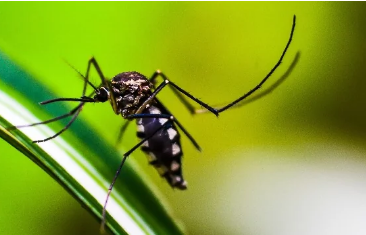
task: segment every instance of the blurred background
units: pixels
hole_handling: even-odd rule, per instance
[[[293,41],[283,62],[263,88],[267,88],[279,81],[283,82],[272,93],[255,102],[223,112],[218,119],[212,114],[190,115],[168,89],[159,94],[160,99],[195,138],[204,151],[198,153],[184,136],[184,174],[189,186],[187,191],[172,190],[147,163],[146,158],[139,150],[134,153],[133,158],[162,192],[168,201],[174,214],[183,224],[188,234],[253,234],[258,235],[313,234],[366,234],[366,7],[365,3],[305,2],[268,3],[234,2],[228,3],[162,2],[64,3],[0,3],[0,50],[35,77],[39,78],[57,97],[80,97],[82,82],[64,60],[84,73],[89,57],[95,56],[106,76],[111,77],[123,71],[138,71],[149,77],[156,69],[161,69],[177,84],[195,96],[212,105],[228,103],[252,88],[269,72],[281,55],[289,36],[293,14],[298,17]],[[5,142],[0,140],[1,157],[0,172],[0,234],[98,234],[99,223],[89,214],[47,174]],[[114,115],[109,104],[90,104],[85,107],[81,116],[100,133],[100,137],[112,142],[116,140],[122,121],[121,117]],[[136,144],[135,127],[130,127],[121,145],[126,150]],[[289,75],[281,80],[292,64],[296,64]],[[100,79],[93,73],[92,82],[98,84]]]

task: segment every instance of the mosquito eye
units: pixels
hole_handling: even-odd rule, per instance
[[[106,88],[102,87],[98,90],[98,92],[95,96],[94,98],[100,102],[103,102],[107,101],[109,97],[109,93]]]

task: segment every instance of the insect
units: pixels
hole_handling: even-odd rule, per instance
[[[111,192],[115,183],[128,156],[139,147],[148,155],[149,163],[154,166],[162,177],[164,177],[171,187],[183,190],[187,188],[187,184],[183,177],[181,159],[183,154],[181,148],[179,129],[189,139],[196,149],[200,150],[199,146],[195,140],[181,124],[157,98],[157,94],[165,87],[170,87],[181,102],[192,113],[199,113],[186,99],[187,97],[201,106],[206,110],[217,116],[222,112],[237,104],[248,97],[260,88],[280,65],[291,43],[295,28],[296,22],[296,16],[294,16],[292,27],[289,39],[283,51],[279,60],[261,82],[249,91],[232,102],[220,108],[216,108],[212,107],[198,99],[177,85],[158,69],[149,79],[143,75],[137,72],[124,72],[117,75],[109,81],[105,77],[98,63],[95,58],[91,58],[88,63],[86,74],[84,75],[77,71],[84,80],[84,85],[81,98],[58,98],[41,102],[43,105],[55,102],[66,101],[80,102],[77,106],[68,113],[49,120],[28,125],[16,126],[13,128],[20,128],[50,123],[68,117],[72,117],[65,127],[55,134],[45,139],[32,141],[36,143],[48,141],[56,137],[68,129],[78,116],[86,103],[96,103],[109,101],[115,114],[120,115],[128,121],[122,127],[120,132],[119,139],[121,138],[130,121],[135,121],[137,125],[137,135],[140,139],[139,143],[137,144],[124,154],[121,162],[109,187],[105,202],[104,203],[102,217],[102,229],[105,224],[106,208]],[[101,79],[101,84],[97,87],[89,81],[89,72],[93,66]],[[88,85],[92,87],[93,91],[90,95],[86,95],[86,89]],[[156,86],[158,76],[163,78],[163,82]]]

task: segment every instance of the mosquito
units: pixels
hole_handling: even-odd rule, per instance
[[[128,151],[124,153],[121,162],[109,187],[103,208],[102,215],[101,229],[103,230],[106,222],[106,213],[107,203],[115,183],[128,156],[139,147],[147,154],[149,163],[156,168],[161,177],[165,179],[171,187],[183,190],[187,189],[187,182],[184,180],[182,172],[182,158],[183,154],[181,146],[179,130],[186,136],[197,150],[201,150],[198,144],[185,128],[157,98],[157,94],[165,87],[170,87],[174,93],[191,114],[195,114],[204,112],[202,110],[213,113],[216,116],[234,106],[254,93],[264,84],[280,65],[292,41],[296,23],[296,16],[294,15],[289,39],[278,61],[266,76],[253,88],[232,102],[220,108],[213,107],[195,97],[177,85],[158,69],[150,78],[134,71],[130,72],[124,72],[116,75],[110,81],[106,79],[96,59],[93,57],[88,62],[86,74],[84,75],[77,71],[84,81],[84,85],[81,98],[57,98],[41,102],[40,105],[63,101],[69,101],[80,102],[77,106],[68,113],[45,121],[28,125],[15,126],[12,128],[18,128],[27,127],[54,122],[67,117],[71,117],[70,121],[62,129],[52,136],[45,139],[32,141],[35,143],[45,142],[58,136],[69,128],[79,115],[83,107],[87,103],[102,103],[109,101],[115,114],[120,115],[127,121],[122,127],[118,139],[121,139],[129,123],[134,120],[137,125],[137,135],[140,141]],[[89,81],[89,72],[93,66],[101,79],[101,84],[97,87]],[[197,109],[187,101],[187,97],[205,109],[198,109]],[[88,85],[93,88],[93,92],[86,96],[86,90]],[[158,77],[162,77],[163,81],[156,87]]]

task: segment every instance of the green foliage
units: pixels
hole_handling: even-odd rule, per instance
[[[161,92],[158,97],[197,140],[203,151],[199,154],[186,138],[182,138],[184,175],[189,187],[185,192],[174,191],[159,177],[140,151],[134,152],[118,181],[118,193],[128,186],[132,188],[136,181],[129,180],[127,171],[136,171],[148,185],[156,185],[169,202],[174,213],[184,224],[189,234],[260,234],[264,235],[285,234],[365,234],[365,206],[366,138],[366,85],[365,46],[366,4],[361,2],[89,2],[0,2],[0,49],[44,86],[40,89],[51,92],[31,100],[28,96],[36,96],[31,83],[24,86],[16,81],[6,84],[0,82],[0,89],[23,105],[42,121],[72,109],[73,104],[61,104],[38,107],[37,102],[58,97],[80,97],[83,81],[64,63],[63,59],[83,73],[88,59],[93,55],[97,58],[106,76],[110,78],[123,71],[138,71],[147,76],[159,68],[176,83],[193,95],[212,105],[228,103],[253,87],[265,76],[276,62],[288,38],[292,17],[295,13],[298,21],[294,39],[282,64],[264,86],[264,90],[276,83],[290,67],[297,53],[302,54],[290,75],[270,94],[253,103],[222,113],[218,119],[209,113],[191,117],[169,90]],[[94,234],[98,234],[99,222],[92,217],[50,177],[35,164],[4,141],[0,141],[1,156],[0,173],[0,201],[0,234]],[[102,169],[107,187],[120,161],[120,155],[137,143],[133,124],[116,151],[113,145],[122,124],[121,117],[113,114],[109,104],[88,104],[84,109],[72,129],[62,134],[65,139]],[[64,126],[65,122],[50,125],[55,132]],[[107,148],[96,149],[100,141],[108,143]],[[94,72],[90,78],[97,85],[100,80]],[[24,120],[13,124],[28,124],[33,120]],[[4,72],[8,68],[2,62],[0,66]],[[146,202],[147,209],[156,202]],[[85,123],[94,129],[83,129]],[[137,200],[130,204],[137,206],[141,200]],[[94,133],[96,139],[87,139]]]

